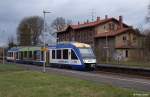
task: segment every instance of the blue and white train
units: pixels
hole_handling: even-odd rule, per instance
[[[19,63],[28,64],[32,64],[36,65],[37,64],[41,64],[41,65],[45,63],[45,61],[47,65],[52,66],[63,67],[67,67],[78,70],[90,70],[95,68],[96,66],[96,59],[92,49],[90,45],[82,43],[72,42],[66,42],[62,43],[59,43],[56,45],[47,46],[46,48],[38,47],[21,47],[11,48],[9,51],[8,49],[7,60],[8,61]],[[44,53],[45,52],[47,53]]]

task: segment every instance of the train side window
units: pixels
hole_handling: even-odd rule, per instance
[[[21,52],[21,59],[23,59],[23,52]]]
[[[27,58],[27,51],[24,51],[24,58]]]
[[[8,52],[8,57],[10,57],[10,52]]]
[[[12,51],[12,57],[14,57],[14,53]]]
[[[18,54],[18,52],[16,52],[16,59],[19,59]]]
[[[63,59],[68,59],[68,49],[64,49],[63,52]]]
[[[55,50],[52,50],[52,59],[55,59]]]
[[[32,58],[32,51],[29,51],[29,58]]]
[[[11,52],[9,52],[9,57],[11,57]]]
[[[61,50],[57,50],[57,59],[61,59]]]
[[[13,57],[13,52],[11,52],[11,57]]]
[[[18,55],[17,59],[19,59],[19,52],[17,52],[17,57]]]
[[[7,56],[10,57],[10,52],[9,53],[8,51]]]
[[[78,59],[74,51],[72,49],[71,52],[71,59],[73,59],[77,60]]]

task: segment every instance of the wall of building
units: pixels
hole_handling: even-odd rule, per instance
[[[116,23],[112,21],[109,22],[102,25],[100,25],[96,27],[96,31],[97,33],[95,34],[98,34],[111,31],[116,31],[117,30],[119,25]]]
[[[107,53],[108,55],[108,59],[111,60],[112,60],[113,57],[115,52],[115,41],[113,37],[107,39],[108,41],[108,46],[106,46],[106,38],[101,38],[95,39],[95,48],[94,49],[95,53],[98,63],[101,63],[101,61],[106,61]]]
[[[143,54],[142,50],[138,49],[116,49],[116,54],[120,57],[120,61],[128,61],[139,60],[140,62],[140,60],[143,55]],[[117,57],[117,56],[116,55],[116,57]]]
[[[67,32],[59,33],[57,34],[59,38],[58,40],[59,42],[62,41],[72,41],[81,42],[89,44],[93,47],[94,45],[94,41],[95,29],[93,28],[83,28],[85,29],[75,30],[70,30],[72,29],[65,31]]]
[[[131,45],[137,47],[138,47],[138,37],[139,39],[138,35],[135,34],[131,32],[126,32],[122,34],[116,36],[115,40],[116,42],[115,43],[116,47],[121,46]]]
[[[95,33],[94,28],[86,28],[84,29],[76,30],[75,34],[76,32],[75,37],[75,41],[80,42],[81,42],[89,44],[93,47],[94,45],[94,37]]]
[[[108,46],[109,46],[106,50],[106,37],[101,38],[101,37],[95,39],[95,36],[101,33],[108,32],[114,32],[121,29],[125,28],[129,28],[129,27],[122,24],[122,19],[120,16],[119,22],[116,22],[116,20],[113,20],[103,24],[99,25],[92,27],[94,26],[84,28],[74,29],[70,27],[65,32],[61,33],[61,32],[57,34],[59,38],[58,41],[73,41],[85,43],[90,44],[94,49],[97,59],[99,63],[106,60],[106,53],[107,51],[109,55],[108,55],[110,60],[116,59],[117,56],[122,56],[124,59],[125,60],[133,59],[138,56],[140,56],[136,54],[139,52],[139,48],[137,51],[135,48],[130,49],[132,48],[126,49],[125,45],[126,46],[132,46],[139,47],[139,36],[133,32],[133,30],[128,31],[118,35],[112,37],[108,37]],[[120,49],[117,49],[117,47],[121,47],[119,46],[124,46]],[[126,57],[126,53],[128,52],[128,57]],[[125,40],[124,38],[125,36]]]

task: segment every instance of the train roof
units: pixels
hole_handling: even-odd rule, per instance
[[[39,46],[22,46],[18,47],[13,47],[7,51],[9,52],[22,51],[28,51],[41,50],[41,47]]]
[[[19,47],[15,47],[11,48],[7,51],[10,52],[14,52],[19,50],[21,48]]]
[[[58,44],[54,45],[50,45],[47,47],[52,48],[63,48],[67,47],[72,48],[72,47],[83,48],[90,48],[91,46],[87,44],[83,43],[75,42],[59,42]],[[31,51],[38,50],[42,50],[43,46],[21,46],[19,47],[14,47],[8,50],[8,52],[22,51]]]
[[[18,50],[21,51],[32,51],[37,50],[41,50],[41,47],[39,46],[26,46],[28,47],[23,47],[20,49]]]
[[[68,46],[71,45],[76,47],[79,48],[87,48],[92,47],[88,44],[76,42],[60,42],[56,45],[51,45],[47,46],[52,48],[53,47],[57,47],[62,46],[60,47],[64,46]]]
[[[71,44],[73,44],[73,45],[79,48],[83,48],[83,47],[87,48],[92,47],[88,44],[75,42]]]

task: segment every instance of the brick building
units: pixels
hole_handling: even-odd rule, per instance
[[[134,29],[130,26],[124,23],[123,24],[123,20],[122,16],[119,16],[119,19],[113,18],[108,18],[107,14],[104,19],[102,19],[99,17],[97,17],[96,21],[90,22],[87,20],[86,22],[82,23],[78,22],[78,24],[76,25],[70,25],[68,26],[62,31],[57,32],[57,34],[58,42],[65,41],[74,41],[86,43],[91,45],[94,49],[96,53],[97,60],[100,62],[102,60],[106,60],[106,57],[110,59],[114,59],[119,58],[123,60],[126,60],[135,59],[137,53],[136,52],[141,55],[141,50],[139,50],[140,46],[140,39],[141,35],[138,31]]]

